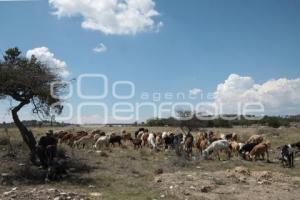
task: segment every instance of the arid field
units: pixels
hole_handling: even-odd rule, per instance
[[[57,199],[150,199],[256,199],[298,199],[300,195],[300,166],[299,155],[295,160],[295,169],[283,168],[277,158],[278,152],[276,148],[284,144],[300,141],[300,127],[293,126],[288,128],[283,127],[276,129],[265,127],[236,127],[232,129],[207,129],[219,133],[225,133],[234,132],[238,133],[239,141],[244,141],[253,134],[261,134],[267,140],[271,142],[270,163],[264,160],[253,162],[243,160],[235,156],[228,160],[223,155],[221,161],[216,159],[204,160],[196,148],[193,148],[193,155],[190,161],[182,157],[178,157],[173,150],[165,150],[155,151],[147,147],[140,150],[133,149],[133,145],[124,143],[121,147],[109,147],[97,151],[91,148],[85,149],[72,149],[64,144],[59,146],[60,151],[65,151],[72,160],[68,175],[61,180],[48,183],[43,182],[44,170],[31,165],[27,159],[28,151],[22,141],[16,129],[9,129],[9,139],[16,157],[8,156],[10,146],[6,135],[2,129],[0,134],[0,184],[0,199]],[[90,131],[98,128],[106,132],[112,131],[118,134],[124,129],[133,134],[138,127],[73,127],[53,128],[59,130],[63,129],[75,131],[81,130]],[[149,127],[149,131],[179,131],[180,129],[168,127]],[[31,128],[37,139],[50,128],[44,128]]]

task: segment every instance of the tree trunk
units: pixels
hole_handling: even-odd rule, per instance
[[[24,101],[19,104],[19,105],[12,109],[12,116],[15,124],[19,130],[24,142],[25,142],[28,147],[30,151],[30,159],[33,164],[36,164],[36,142],[35,138],[32,133],[32,132],[28,130],[20,120],[17,113],[23,106],[29,103],[29,101]]]

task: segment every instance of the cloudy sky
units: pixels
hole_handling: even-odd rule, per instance
[[[80,104],[96,104],[103,103],[108,106],[108,120],[113,122],[111,109],[118,100],[112,96],[112,87],[116,81],[129,81],[135,84],[134,96],[121,102],[134,103],[153,102],[158,105],[166,101],[172,103],[186,101],[194,105],[202,101],[224,104],[224,112],[233,113],[238,103],[259,102],[265,106],[264,114],[300,114],[300,1],[296,0],[170,0],[51,0],[20,1],[0,0],[0,50],[2,54],[9,47],[18,46],[28,58],[33,54],[40,60],[59,72],[65,80],[77,79],[73,84],[73,96],[65,101],[75,106],[71,122],[75,118]],[[78,96],[77,85],[79,76],[86,73],[101,74],[106,76],[108,81],[108,96],[102,99],[83,99]],[[103,92],[103,83],[96,78],[84,80],[81,90],[85,95],[97,95]],[[98,122],[105,112],[95,106],[87,106],[80,113],[86,121]],[[9,107],[13,106],[14,102],[0,101],[0,121],[10,121]],[[144,93],[157,97],[158,92],[162,96],[169,92],[173,94],[172,99],[142,98]],[[139,121],[153,116],[146,108],[140,115]],[[118,93],[126,95],[131,92],[127,84],[124,88],[120,87]],[[33,117],[26,110],[21,114],[25,120]],[[185,99],[175,97],[179,93],[185,93]],[[207,94],[213,94],[214,98],[207,98]],[[71,114],[66,108],[65,115]]]

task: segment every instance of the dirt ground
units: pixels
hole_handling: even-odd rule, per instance
[[[74,161],[68,175],[62,181],[45,183],[42,178],[46,171],[30,165],[27,160],[28,151],[21,140],[17,130],[9,129],[10,138],[16,157],[11,157],[7,155],[9,147],[5,141],[7,138],[0,129],[0,200],[17,199],[53,199],[57,200],[70,199],[171,199],[251,199],[282,199],[287,200],[298,199],[300,195],[300,164],[299,157],[296,158],[294,169],[283,168],[276,158],[277,147],[283,144],[300,141],[300,128],[295,127],[274,129],[265,127],[236,127],[232,129],[212,129],[218,133],[226,133],[234,131],[239,134],[239,140],[243,141],[253,134],[262,134],[271,144],[271,162],[261,161],[253,162],[240,160],[237,156],[228,161],[224,155],[223,160],[203,160],[195,148],[192,160],[188,161],[181,157],[176,156],[173,150],[155,152],[147,147],[141,150],[134,150],[131,144],[125,144],[120,147],[108,148],[97,151],[90,149],[79,150],[70,148],[65,145],[61,146]],[[100,127],[101,130],[119,133],[123,128],[132,133],[138,127]],[[65,129],[75,131],[82,129],[91,131],[97,127],[66,127],[57,129]],[[33,128],[32,130],[38,138],[49,128]],[[167,127],[149,127],[150,131],[161,131],[174,129]]]
[[[179,171],[174,173],[167,173],[156,177],[154,185],[155,186],[165,191],[166,195],[172,195],[176,196],[180,199],[201,199],[205,200],[228,199],[253,199],[253,195],[255,195],[255,199],[259,200],[270,199],[298,199],[300,194],[299,177],[292,177],[278,172],[262,171],[252,171],[244,167],[236,167],[235,169],[223,171],[209,172],[202,170],[186,172]]]

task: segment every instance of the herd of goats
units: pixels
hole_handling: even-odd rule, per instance
[[[120,146],[124,144],[133,144],[134,149],[139,149],[144,147],[148,147],[154,150],[169,149],[174,149],[178,152],[184,152],[187,157],[192,157],[192,148],[196,147],[205,160],[214,155],[220,160],[219,152],[227,153],[228,159],[234,155],[245,159],[254,161],[258,159],[265,159],[265,154],[267,157],[267,161],[269,161],[269,155],[270,143],[264,140],[264,138],[260,135],[253,135],[244,143],[238,142],[238,135],[235,133],[224,134],[218,135],[211,131],[207,132],[201,132],[197,133],[195,139],[193,135],[189,132],[185,134],[180,133],[164,132],[154,133],[145,128],[139,128],[134,134],[134,136],[124,130],[120,134],[112,133],[106,133],[100,130],[95,130],[90,133],[83,131],[79,131],[74,134],[66,131],[59,131],[53,134],[59,141],[60,144],[66,144],[71,147],[80,148],[91,148],[98,149],[110,146],[115,146],[116,143]],[[284,145],[278,148],[281,152],[279,158],[284,166],[289,167],[294,167],[294,156],[300,149],[300,142],[296,142],[296,143]]]

